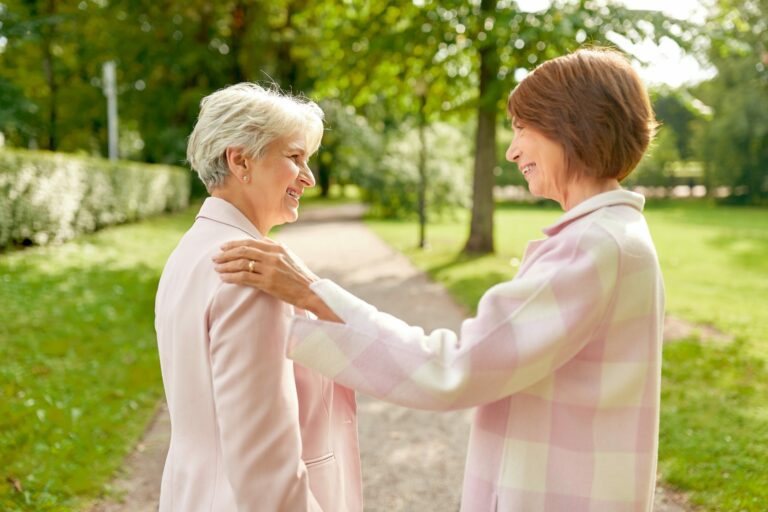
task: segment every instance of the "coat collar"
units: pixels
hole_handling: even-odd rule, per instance
[[[645,204],[645,198],[640,194],[623,189],[619,189],[598,194],[587,199],[568,211],[554,224],[542,230],[545,235],[550,236],[555,235],[567,225],[577,219],[604,207],[620,205],[624,205],[632,207],[642,212]]]
[[[245,215],[229,202],[223,199],[214,197],[207,197],[195,219],[203,218],[224,224],[235,228],[254,238],[260,239],[264,237],[248,219]]]

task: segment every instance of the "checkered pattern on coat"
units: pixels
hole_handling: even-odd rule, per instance
[[[566,213],[555,225],[543,230],[548,238],[530,243],[516,278],[490,288],[479,302],[477,316],[464,321],[459,334],[441,328],[428,334],[378,310],[325,279],[311,287],[346,324],[296,318],[292,324],[288,356],[360,392],[407,407],[438,410],[477,407],[471,432],[461,511],[646,512],[652,507],[656,468],[664,294],[658,260],[643,213],[644,197],[621,189],[595,196]]]

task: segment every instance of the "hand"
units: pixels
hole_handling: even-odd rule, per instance
[[[224,282],[255,287],[291,304],[306,309],[303,302],[311,292],[308,286],[319,278],[307,268],[305,264],[287,248],[271,240],[245,240],[229,242],[222,246],[222,252],[212,259],[216,263],[215,270],[220,273]]]
[[[341,322],[338,316],[311,290],[310,285],[319,279],[292,251],[280,244],[268,239],[260,240],[245,240],[229,242],[222,246],[222,252],[212,259],[216,264],[215,268],[224,282],[254,287],[295,306],[313,312],[321,319],[330,321]]]

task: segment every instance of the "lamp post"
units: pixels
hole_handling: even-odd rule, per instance
[[[115,70],[116,66],[114,61],[108,61],[103,64],[103,92],[107,99],[108,131],[108,155],[110,160],[116,160],[118,157],[118,121],[117,104],[116,75]]]

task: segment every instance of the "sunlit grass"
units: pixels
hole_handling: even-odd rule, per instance
[[[47,511],[76,510],[78,505],[98,495],[144,429],[162,394],[153,323],[155,294],[158,278],[168,255],[192,221],[197,207],[186,212],[133,225],[117,227],[58,246],[22,250],[0,256],[0,294],[3,306],[0,310],[0,409],[0,509],[7,511]]]
[[[751,208],[711,208],[701,203],[663,203],[650,205],[645,212],[657,247],[665,279],[668,313],[695,323],[707,324],[735,337],[734,344],[723,346],[689,340],[665,346],[662,415],[660,439],[660,472],[667,483],[690,492],[692,501],[714,511],[764,511],[768,496],[768,405],[768,210]],[[428,227],[428,250],[416,249],[418,232],[416,222],[368,220],[368,225],[437,281],[445,285],[456,300],[473,312],[481,295],[492,285],[514,276],[528,240],[544,237],[539,229],[555,222],[561,213],[558,209],[529,206],[503,205],[497,209],[495,220],[496,254],[476,258],[459,254],[467,236],[467,213],[459,211],[454,220],[437,222]]]

